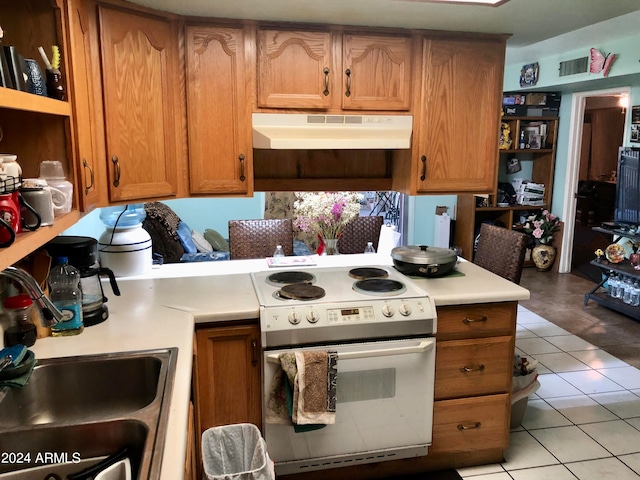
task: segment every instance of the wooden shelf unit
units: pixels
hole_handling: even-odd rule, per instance
[[[455,245],[462,247],[462,256],[470,262],[473,258],[475,236],[481,224],[487,221],[503,224],[507,229],[522,229],[520,217],[539,210],[551,207],[553,189],[558,123],[559,119],[555,117],[503,117],[502,121],[510,126],[512,145],[517,147],[520,137],[521,130],[528,127],[532,122],[544,122],[547,126],[546,140],[540,149],[528,148],[523,149],[517,148],[503,149],[498,151],[499,158],[497,177],[500,182],[510,182],[512,178],[522,178],[545,186],[545,192],[542,203],[537,205],[511,205],[504,207],[498,206],[498,185],[496,184],[493,192],[489,194],[485,206],[477,206],[477,196],[472,194],[458,195],[457,212],[455,231]],[[506,174],[506,167],[508,159],[516,157],[522,165],[522,171],[515,174]]]

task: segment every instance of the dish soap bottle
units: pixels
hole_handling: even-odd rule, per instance
[[[279,257],[285,257],[285,254],[281,245],[277,245],[273,255],[274,258]]]
[[[373,246],[372,242],[367,242],[367,246],[365,248],[364,253],[367,254],[375,254],[376,252],[374,247]]]
[[[82,314],[82,293],[79,286],[80,280],[80,271],[68,263],[68,257],[59,257],[56,265],[50,271],[49,276],[50,298],[54,305],[62,312],[64,316],[62,321],[52,326],[52,336],[68,336],[80,334],[84,329]]]

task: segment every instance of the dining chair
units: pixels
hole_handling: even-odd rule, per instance
[[[372,242],[374,247],[377,251],[380,232],[383,222],[383,216],[359,216],[346,225],[337,243],[337,249],[340,254],[350,254],[363,253],[366,247],[368,242]]]
[[[514,283],[519,284],[521,277],[527,245],[527,236],[523,233],[486,223],[481,226],[477,247],[473,261],[477,265],[490,271]]]
[[[293,227],[291,219],[257,219],[255,220],[232,220],[228,222],[229,230],[229,243],[230,259],[246,259],[271,257],[277,245],[281,245],[286,256],[293,256]]]

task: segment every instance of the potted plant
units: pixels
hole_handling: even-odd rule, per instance
[[[527,218],[524,228],[525,232],[531,235],[535,243],[531,256],[538,270],[543,271],[549,270],[553,264],[557,253],[556,248],[552,244],[554,233],[558,230],[560,221],[556,215],[551,213],[545,209]]]

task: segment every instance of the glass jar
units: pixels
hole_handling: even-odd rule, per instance
[[[9,319],[10,325],[5,332],[5,346],[12,346],[18,344],[22,344],[28,347],[35,344],[37,336],[36,328],[32,321],[32,317],[33,303],[29,295],[22,294],[5,298],[3,301],[3,308]]]

